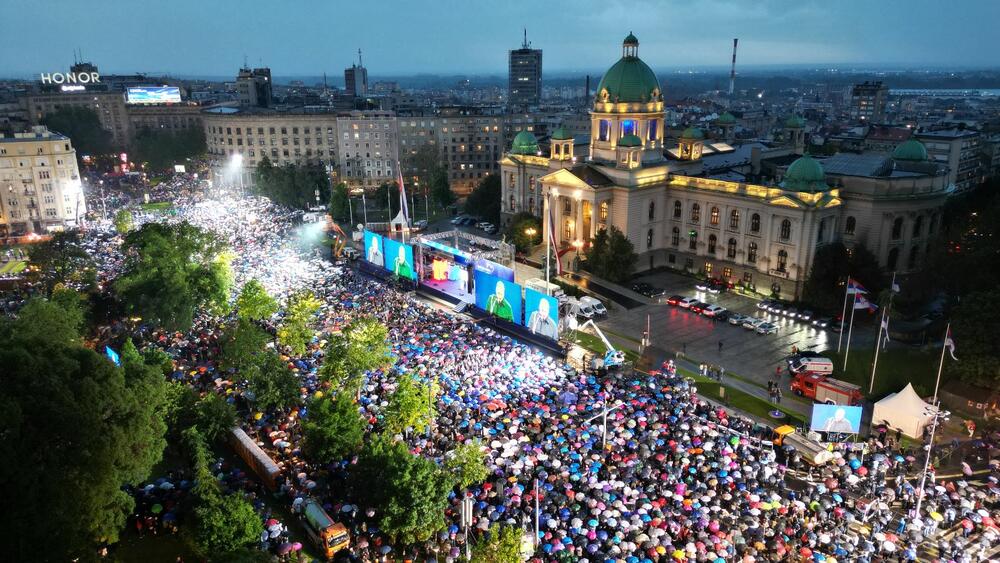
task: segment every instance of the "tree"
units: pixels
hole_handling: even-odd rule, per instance
[[[47,293],[52,291],[56,284],[67,284],[82,288],[88,288],[96,282],[96,266],[92,257],[80,244],[80,234],[76,231],[62,231],[54,234],[50,240],[33,245],[29,249],[30,263],[36,267],[34,271],[35,279],[44,283]]]
[[[331,217],[335,220],[341,221],[348,220],[350,215],[350,208],[348,187],[346,183],[340,182],[333,188],[330,200],[329,211]]]
[[[196,404],[197,427],[208,442],[216,442],[226,437],[237,423],[237,413],[234,406],[215,393],[209,393]]]
[[[125,258],[124,273],[115,281],[115,288],[125,304],[128,312],[169,330],[185,330],[191,327],[196,309],[204,306],[218,312],[226,307],[232,279],[230,264],[231,258],[226,245],[215,235],[185,222],[177,224],[148,223],[126,235],[122,248]]]
[[[527,254],[536,245],[542,242],[543,230],[541,219],[527,212],[520,212],[512,217],[510,223],[507,233],[508,239],[512,241],[519,253]]]
[[[224,367],[242,371],[248,369],[253,363],[256,356],[263,352],[266,345],[270,339],[269,335],[265,332],[252,321],[245,319],[239,319],[233,324],[229,325],[225,334],[222,350],[222,363]]]
[[[27,330],[39,317],[22,314],[0,332],[0,363],[3,367],[3,384],[0,389],[0,456],[6,461],[0,465],[0,495],[4,500],[4,509],[0,514],[0,524],[8,535],[4,553],[12,560],[66,560],[89,556],[98,542],[115,543],[135,503],[121,486],[142,482],[160,459],[165,446],[163,408],[165,382],[156,370],[140,363],[117,367],[101,354],[77,344],[79,337],[56,336],[37,327]],[[72,320],[63,320],[62,327],[72,326]]]
[[[378,194],[374,200],[379,206],[382,202],[386,202],[388,206],[389,219],[394,218],[399,212],[401,208],[400,196],[397,182],[391,183],[387,182],[382,184],[378,187]]]
[[[617,227],[612,226],[610,231],[603,229],[598,232],[591,245],[585,252],[585,268],[597,276],[613,282],[621,282],[627,280],[631,275],[638,258],[630,241]]]
[[[1000,289],[992,288],[984,291],[968,294],[963,298],[953,314],[952,329],[957,347],[956,354],[958,362],[952,361],[950,357],[945,359],[945,370],[947,375],[955,375],[968,382],[990,387],[995,386],[1000,379],[1000,345],[996,338],[998,324],[997,319],[1000,314]]]
[[[254,408],[264,412],[274,409],[283,409],[299,401],[299,381],[285,362],[274,351],[267,351],[256,356],[244,372],[247,382],[247,386]]]
[[[313,339],[314,332],[310,327],[314,316],[323,303],[308,291],[300,291],[289,296],[287,303],[285,316],[278,332],[278,339],[281,344],[289,347],[294,355],[300,356],[305,353],[307,344]]]
[[[390,396],[382,423],[387,433],[398,434],[409,428],[420,429],[431,423],[436,415],[436,410],[434,406],[435,391],[429,383],[420,383],[413,376],[401,373],[397,379],[397,387]]]
[[[817,310],[833,313],[842,310],[846,279],[848,275],[862,284],[869,292],[870,296],[877,296],[885,285],[883,274],[874,255],[863,246],[858,244],[851,253],[842,243],[836,242],[819,247],[816,252],[810,273],[803,287],[803,300]]]
[[[352,472],[355,490],[366,502],[375,507],[380,516],[379,525],[389,536],[403,543],[414,543],[427,540],[445,526],[444,511],[448,505],[448,496],[453,484],[452,478],[432,461],[410,453],[404,442],[396,442],[382,434],[369,441],[359,456],[357,470]]]
[[[410,169],[417,180],[426,186],[430,184],[433,174],[438,170],[442,168],[442,160],[437,146],[432,144],[423,144],[418,148],[414,154],[409,155],[406,159],[407,168]]]
[[[521,553],[522,539],[524,535],[524,530],[516,527],[497,524],[493,524],[483,539],[473,545],[471,563],[520,563],[523,559]]]
[[[173,131],[144,128],[137,132],[135,139],[130,148],[133,160],[146,163],[149,170],[160,170],[169,169],[174,165],[205,154],[207,147],[204,130],[199,127]]]
[[[157,368],[165,377],[170,375],[174,370],[173,361],[167,353],[160,349],[150,346],[143,351],[143,357],[146,364]]]
[[[315,192],[319,190],[319,201],[330,201],[330,179],[324,167],[315,165],[298,165],[290,163],[280,167],[274,166],[267,157],[264,157],[256,168],[254,186],[256,193],[267,197],[276,203],[299,209],[305,209],[317,203]]]
[[[496,224],[500,223],[501,203],[502,197],[500,176],[496,174],[490,174],[482,179],[467,199],[464,208],[466,213],[482,217],[486,221]]]
[[[442,167],[437,167],[432,172],[430,178],[430,193],[431,197],[436,204],[443,208],[447,207],[453,204],[455,200],[455,196],[450,187],[448,177],[447,170]]]
[[[388,366],[391,362],[390,349],[388,343],[388,329],[373,317],[361,317],[352,321],[342,330],[340,335],[335,335],[328,341],[324,355],[325,359],[319,373],[321,378],[331,384],[333,388],[352,396],[356,394],[365,372]]]
[[[132,213],[126,209],[121,209],[115,214],[114,221],[114,226],[117,232],[124,235],[133,229],[134,221]]]
[[[349,395],[340,392],[335,398],[319,397],[309,402],[308,415],[303,422],[304,439],[303,448],[306,455],[315,462],[323,464],[352,455],[360,448],[367,425],[366,421],[361,417],[357,406]]]
[[[10,332],[20,340],[25,342],[36,341],[45,341],[64,346],[75,345],[80,343],[81,330],[83,322],[83,314],[81,309],[69,307],[59,302],[42,298],[32,298],[20,309],[16,320],[8,324]]]
[[[242,320],[259,321],[271,318],[278,310],[278,305],[275,299],[269,295],[261,283],[256,279],[250,279],[243,287],[236,300],[237,317]]]
[[[480,440],[470,440],[458,446],[446,456],[445,466],[456,479],[456,483],[459,488],[464,488],[476,483],[481,483],[491,474],[485,463],[485,448]]]
[[[71,139],[77,154],[81,157],[85,155],[96,156],[112,152],[112,134],[103,128],[98,115],[93,109],[85,107],[67,105],[52,113],[45,115],[41,122],[51,130],[61,133]]]

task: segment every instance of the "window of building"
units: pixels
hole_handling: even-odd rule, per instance
[[[648,220],[653,221],[655,217],[655,202],[650,202],[648,208]]]
[[[903,224],[903,217],[897,217],[894,221],[892,226],[891,235],[891,240],[900,240]]]
[[[647,139],[652,141],[657,139],[658,131],[657,129],[658,125],[658,121],[654,119],[647,121]]]
[[[758,246],[756,242],[750,242],[748,245],[747,258],[747,262],[752,263],[756,263],[757,257]]]
[[[923,216],[918,216],[915,221],[912,230],[912,237],[915,238],[921,236],[923,219]]]
[[[739,228],[740,214],[739,210],[733,209],[730,214],[729,229],[732,230],[737,231]]]
[[[782,240],[786,240],[790,239],[791,233],[791,224],[790,220],[786,219],[782,221],[780,229],[780,235],[779,235]]]
[[[710,262],[705,262],[704,266],[704,270],[705,274],[709,276],[712,274],[713,268],[713,264]]]
[[[745,271],[743,275],[743,281],[748,284],[752,284],[752,273],[748,271]]]
[[[608,219],[609,205],[607,201],[602,201],[599,206],[599,220],[602,222],[606,222]]]
[[[716,227],[719,223],[719,217],[720,213],[718,207],[713,206],[710,211],[710,224]]]
[[[851,235],[855,234],[856,226],[856,220],[854,216],[848,216],[845,222],[845,234]]]
[[[570,199],[566,198],[564,198],[564,207],[563,211],[564,215],[568,215],[572,214],[572,204]]]
[[[730,259],[735,259],[737,252],[737,240],[734,238],[730,238],[727,244],[727,257]]]
[[[887,269],[891,271],[895,270],[897,265],[899,254],[899,248],[893,248],[888,252],[887,263]]]
[[[787,263],[788,253],[784,249],[778,251],[777,258],[777,271],[782,272],[787,272]]]
[[[652,248],[653,240],[653,235],[654,231],[650,228],[647,233],[647,249],[648,249]]]
[[[682,215],[682,203],[678,200],[674,202],[674,206],[673,217],[676,219],[680,219]]]
[[[636,120],[629,119],[621,120],[621,126],[620,124],[621,132],[620,137],[624,137],[626,135],[635,135],[637,128],[637,124]]]
[[[672,228],[671,244],[676,247],[679,246],[680,229],[676,226]]]
[[[509,200],[509,211],[514,211],[515,209],[515,196],[511,193]]]
[[[697,203],[693,203],[691,209],[691,222],[700,222],[700,205]]]
[[[751,233],[759,233],[760,229],[760,214],[754,213],[751,217],[751,222],[750,229]]]
[[[708,253],[713,255],[716,251],[717,243],[717,238],[715,234],[711,234],[708,239]]]
[[[599,120],[599,140],[605,142],[610,140],[610,120]]]
[[[936,227],[937,219],[937,215],[935,214],[931,216],[931,217],[928,230],[928,234],[930,235],[934,234],[934,233]]]
[[[689,250],[696,250],[697,242],[698,235],[696,231],[691,231],[689,234]]]
[[[732,277],[732,269],[729,267],[725,267],[723,271],[723,277],[724,279],[728,279]]]

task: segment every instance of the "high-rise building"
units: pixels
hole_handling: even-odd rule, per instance
[[[884,119],[886,103],[888,96],[888,88],[881,81],[867,82],[856,84],[851,89],[851,105],[850,109],[852,119],[863,121],[867,123],[880,122]]]
[[[927,154],[929,159],[947,166],[949,171],[949,179],[957,194],[976,188],[982,182],[983,174],[981,167],[980,144],[980,134],[977,130],[949,129],[919,132],[914,136],[925,145]]]
[[[350,67],[345,69],[345,90],[348,95],[358,97],[363,97],[368,95],[368,80],[367,69],[362,65],[361,51],[359,48],[358,53],[358,64],[354,64]]]
[[[236,82],[239,104],[243,107],[258,107],[265,108],[270,106],[272,102],[272,89],[271,70],[267,68],[258,68],[252,69],[244,67],[240,69]]]
[[[539,105],[541,100],[542,82],[542,49],[532,49],[527,39],[525,30],[524,40],[520,49],[509,51],[509,71],[508,104],[512,107],[519,107],[524,108]]]
[[[0,185],[7,186],[0,201],[0,236],[16,236],[31,233],[43,233],[75,225],[87,213],[75,151],[69,138],[61,134],[49,131],[45,126],[34,126],[31,132],[17,133],[12,137],[0,137]]]

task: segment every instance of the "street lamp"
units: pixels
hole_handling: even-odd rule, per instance
[[[240,192],[243,196],[244,187],[243,170],[242,172],[243,157],[241,153],[234,153],[231,158],[231,163],[239,177],[240,181]]]

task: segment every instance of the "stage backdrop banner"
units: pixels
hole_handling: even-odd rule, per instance
[[[385,267],[384,253],[383,248],[383,236],[369,231],[364,231],[364,245],[365,257],[367,261],[380,267]]]
[[[480,271],[474,272],[476,306],[490,314],[516,324],[523,325],[521,286]]]
[[[515,281],[514,274],[514,270],[487,259],[480,258],[476,258],[474,262],[474,270],[495,276],[506,281],[513,282]]]
[[[546,337],[554,340],[558,340],[558,302],[556,298],[530,288],[525,288],[525,326],[534,334]]]
[[[862,415],[862,406],[849,406],[822,404],[814,404],[813,406],[810,430],[818,432],[828,432],[848,434],[855,434],[859,432]]]
[[[414,266],[413,249],[411,245],[401,243],[390,238],[385,238],[384,241],[385,254],[386,258],[384,267],[394,274],[407,279],[416,280],[416,275]]]

